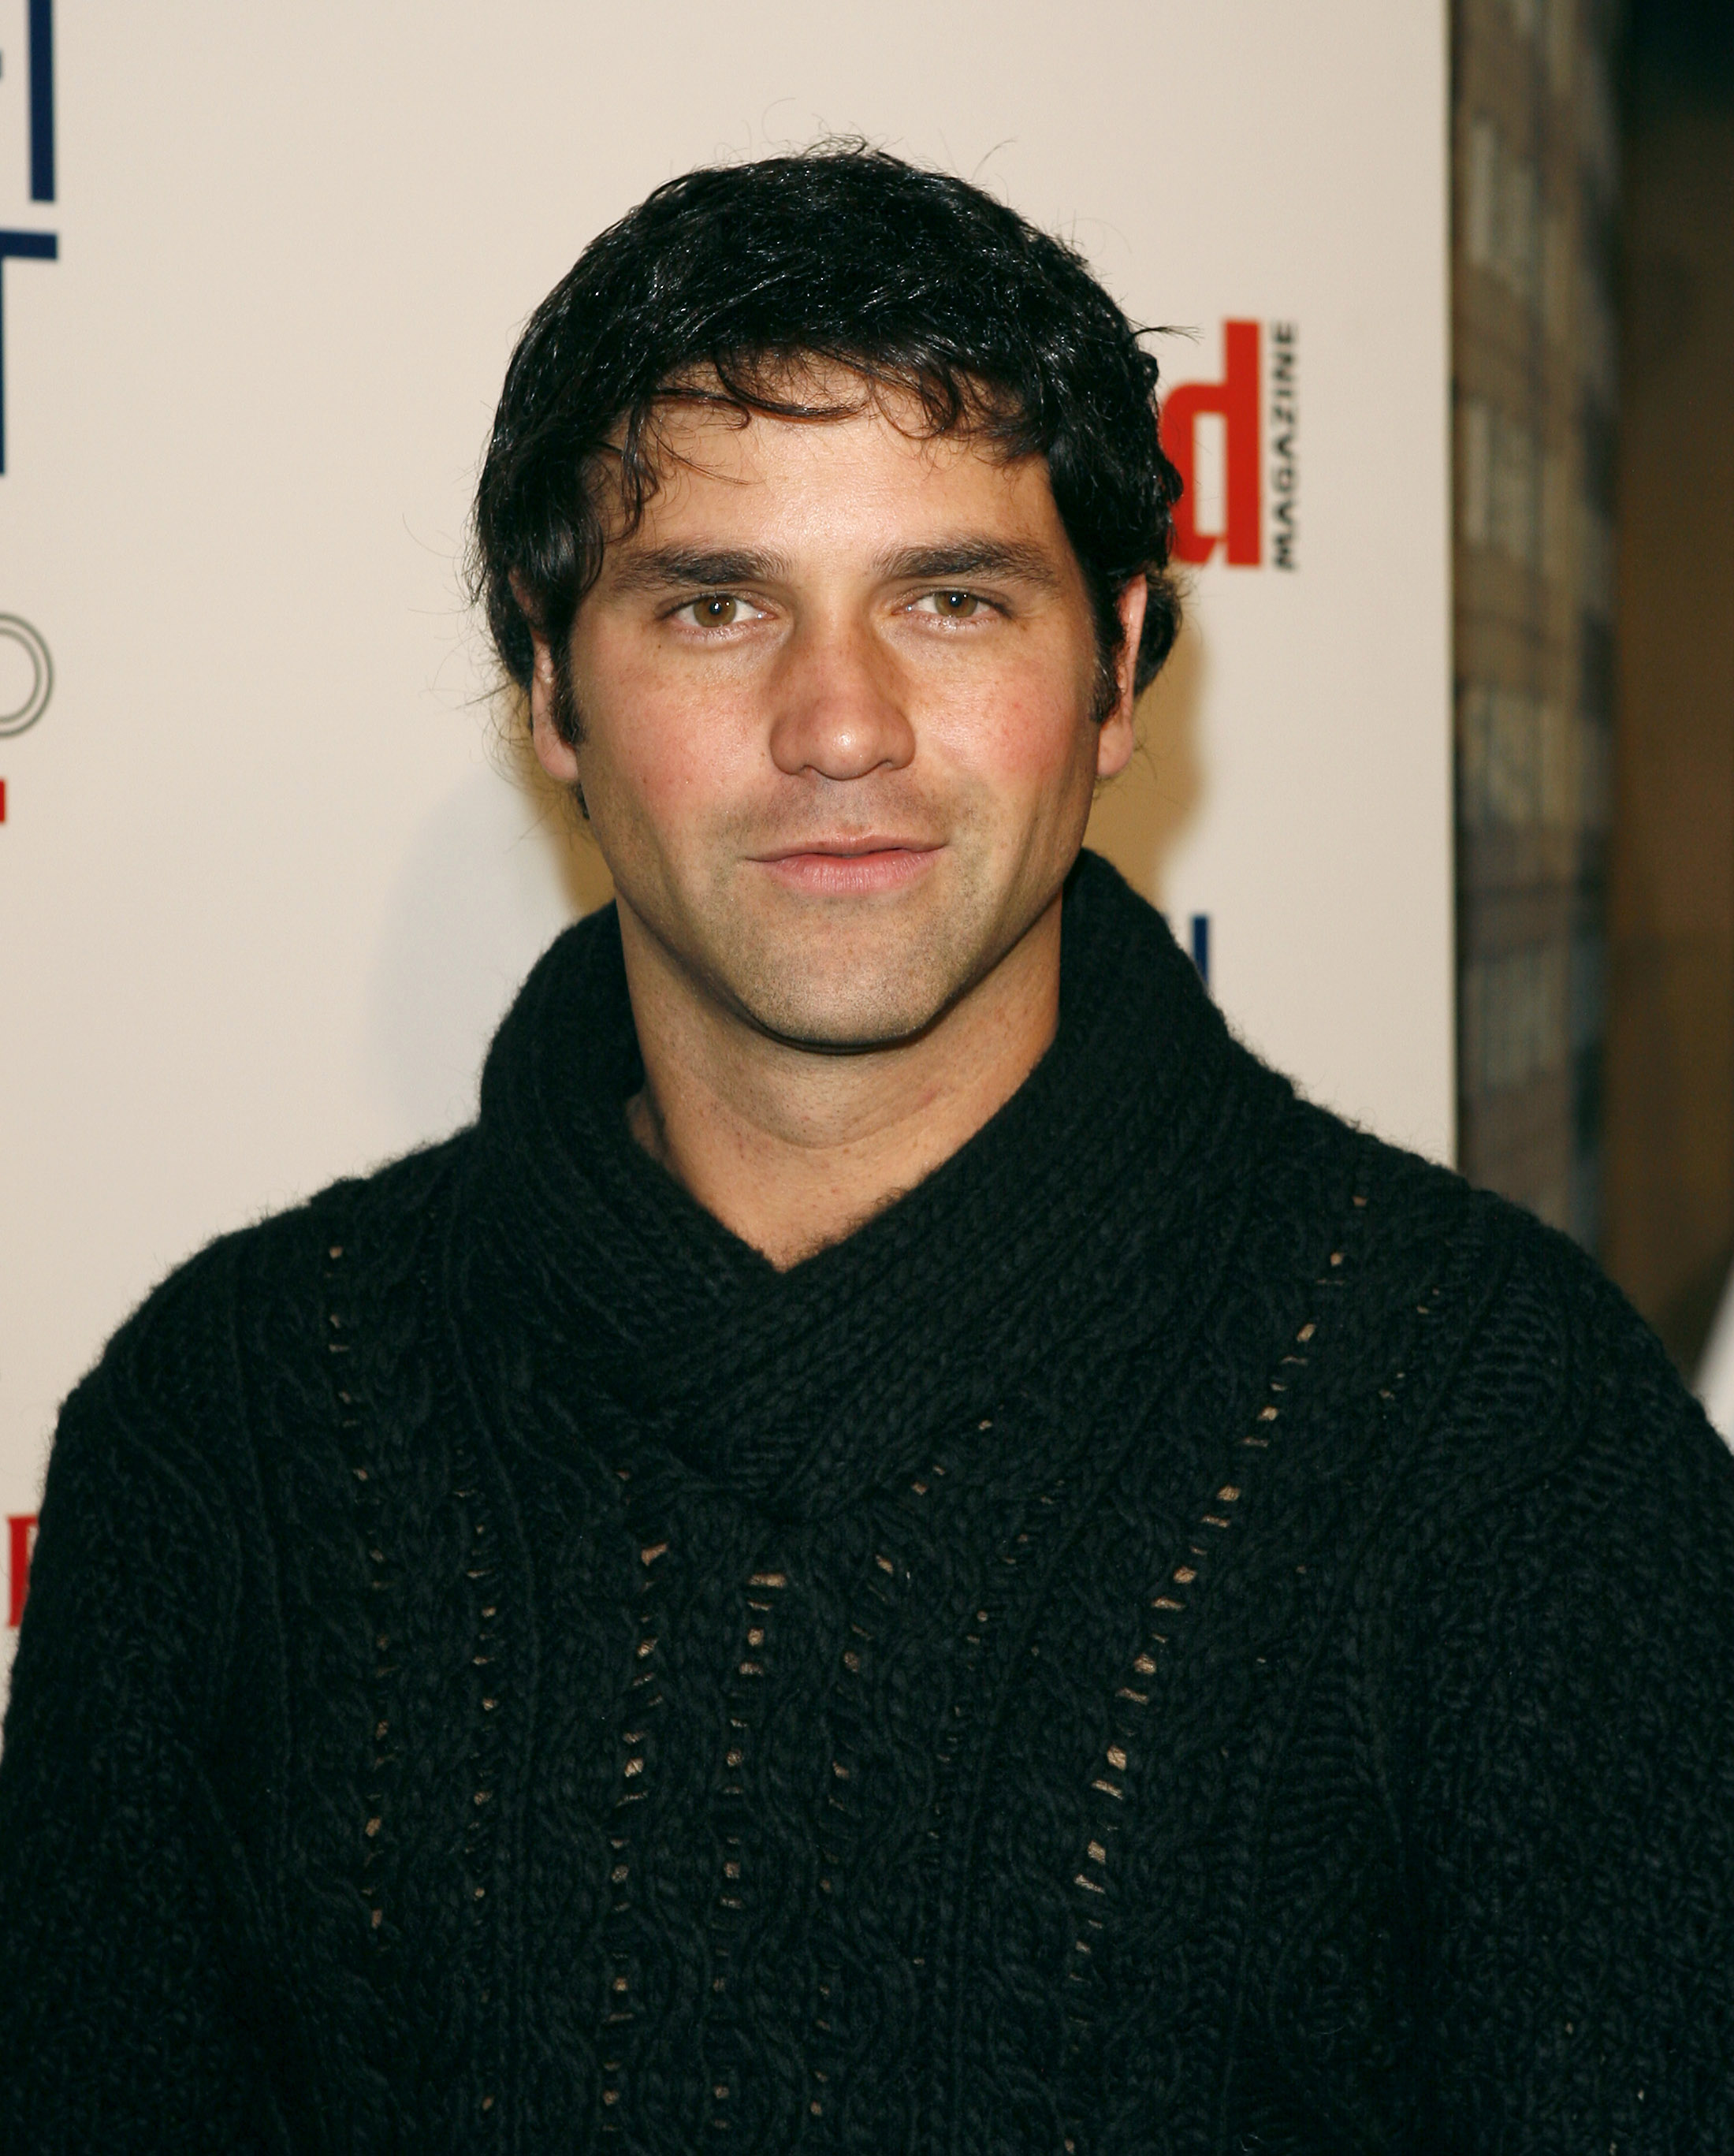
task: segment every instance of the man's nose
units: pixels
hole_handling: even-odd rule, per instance
[[[784,650],[769,744],[778,770],[794,777],[808,772],[834,781],[862,778],[878,769],[901,769],[914,759],[916,737],[895,658],[859,619],[803,623]]]

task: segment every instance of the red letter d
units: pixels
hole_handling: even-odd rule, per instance
[[[1161,430],[1164,448],[1180,473],[1185,491],[1174,511],[1174,554],[1183,562],[1201,564],[1209,559],[1221,540],[1226,539],[1226,561],[1232,566],[1259,566],[1261,557],[1259,410],[1260,407],[1260,331],[1256,321],[1228,321],[1224,325],[1224,377],[1219,383],[1184,383],[1171,392],[1161,407]],[[1221,414],[1225,430],[1225,532],[1201,533],[1196,525],[1196,421],[1202,413]]]

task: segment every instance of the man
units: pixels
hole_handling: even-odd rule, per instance
[[[1144,2151],[1722,2148],[1734,2144],[1734,1469],[1643,1328],[1583,1257],[1526,1217],[1313,1109],[1232,1040],[1154,913],[1080,848],[1094,788],[1130,754],[1134,700],[1176,629],[1152,362],[1075,256],[959,182],[851,151],[697,173],[661,190],[590,249],[532,321],[511,365],[478,499],[477,580],[544,765],[582,802],[619,895],[546,955],[493,1045],[473,1129],[205,1252],[150,1300],[67,1404],[52,1465],[0,1775],[8,2146],[32,2148]]]

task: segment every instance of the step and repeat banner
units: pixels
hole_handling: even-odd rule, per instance
[[[57,1403],[163,1271],[210,1237],[459,1124],[491,1026],[540,948],[608,887],[599,860],[525,776],[458,573],[469,496],[506,359],[522,321],[595,232],[676,172],[851,133],[972,177],[1080,247],[1136,320],[1164,326],[1165,429],[1189,485],[1181,544],[1193,584],[1189,629],[1142,711],[1143,753],[1098,806],[1092,839],[1167,910],[1240,1033],[1320,1098],[1398,1140],[1445,1158],[1452,1129],[1445,9],[1441,0],[1319,0],[1299,11],[1258,0],[957,0],[953,6],[667,3],[653,14],[574,0],[228,0],[220,9],[0,0],[0,1553],[10,1649]]]

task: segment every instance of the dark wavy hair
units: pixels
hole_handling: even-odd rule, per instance
[[[476,495],[469,578],[507,675],[527,689],[532,669],[531,622],[553,646],[562,693],[557,719],[576,737],[566,658],[577,608],[599,572],[606,531],[634,528],[656,483],[656,412],[671,398],[721,399],[749,413],[838,417],[859,403],[817,408],[788,401],[808,365],[846,369],[869,387],[912,398],[932,434],[962,429],[1008,459],[1040,454],[1092,601],[1108,712],[1123,633],[1115,602],[1133,578],[1145,578],[1149,598],[1134,675],[1141,690],[1162,667],[1180,626],[1180,595],[1167,567],[1179,478],[1157,439],[1155,358],[1076,252],[968,182],[853,141],[689,174],[664,185],[593,243],[531,316],[509,367]],[[618,490],[614,505],[598,500],[610,468]]]

